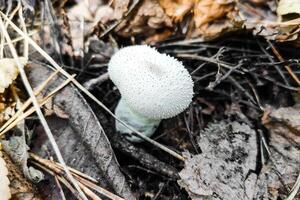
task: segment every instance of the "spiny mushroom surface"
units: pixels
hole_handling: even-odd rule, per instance
[[[191,102],[193,95],[193,82],[191,76],[180,61],[168,55],[160,53],[155,49],[145,45],[136,45],[123,48],[115,54],[112,57],[108,65],[108,71],[111,79],[118,88],[121,94],[123,103],[121,104],[128,106],[131,112],[131,117],[133,115],[154,121],[158,121],[175,116],[187,108]],[[120,107],[116,109],[120,111]],[[121,111],[124,115],[125,112]]]

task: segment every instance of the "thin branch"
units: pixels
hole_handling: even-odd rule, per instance
[[[276,56],[278,59],[278,60],[283,62],[284,60],[280,53],[279,52],[272,43],[268,40],[267,41],[271,47],[271,48],[273,52]],[[290,67],[291,66],[285,65],[284,66],[291,76],[300,87],[300,81],[296,74],[294,73]]]
[[[97,185],[95,184],[98,184],[98,181],[91,177],[73,168],[69,167],[68,167],[70,171],[77,180],[88,187],[111,199],[116,200],[124,200],[124,199],[116,195]],[[36,162],[54,171],[58,174],[61,174],[61,170],[63,170],[62,166],[59,163],[42,158],[32,153],[30,153],[30,158],[34,160],[34,162],[32,163],[36,164]]]

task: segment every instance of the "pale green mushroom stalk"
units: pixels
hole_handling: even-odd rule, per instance
[[[110,77],[121,93],[121,98],[115,110],[115,115],[124,122],[138,131],[149,137],[152,136],[162,119],[170,118],[175,116],[183,111],[188,107],[192,100],[193,94],[193,82],[190,75],[181,62],[174,58],[165,54],[161,54],[155,49],[145,45],[136,45],[123,48],[113,55],[108,65],[108,70]],[[134,142],[139,142],[143,140],[136,136],[132,135],[132,131],[117,121],[116,122],[116,130],[122,134],[126,135],[127,139]]]

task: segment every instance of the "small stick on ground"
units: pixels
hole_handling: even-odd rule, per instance
[[[109,75],[107,72],[103,74],[96,78],[88,80],[88,81],[83,84],[83,85],[86,89],[90,91],[94,89],[95,87],[99,85],[105,81],[109,79]]]
[[[279,61],[283,62],[285,61],[279,52],[272,43],[268,40],[267,41],[271,48],[274,54],[275,54]],[[285,65],[284,66],[285,68],[291,76],[300,87],[300,81],[296,74],[293,71],[290,67],[291,66]]]
[[[84,185],[90,188],[111,199],[116,200],[124,200],[124,199],[116,195],[97,185],[95,184],[98,184],[98,181],[89,176],[70,167],[67,167],[75,178],[81,185],[82,186]],[[59,174],[63,174],[63,169],[61,165],[61,164],[45,159],[42,158],[32,153],[30,153],[30,158],[34,160],[33,163],[36,165],[45,167],[59,175]]]

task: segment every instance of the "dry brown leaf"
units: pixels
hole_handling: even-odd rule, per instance
[[[69,21],[69,25],[70,35],[75,56],[82,56],[84,47],[84,39],[86,35],[88,35],[99,22],[103,23],[107,23],[116,18],[116,12],[114,12],[112,8],[106,5],[102,5],[102,1],[93,0],[87,4],[88,1],[83,1],[79,3],[73,7],[69,10],[68,10],[67,14]]]
[[[158,42],[161,41],[165,40],[166,39],[172,35],[173,33],[173,32],[169,30],[166,30],[161,33],[158,33],[154,35],[149,37],[145,40],[145,44],[148,44],[153,45]]]
[[[160,6],[164,9],[166,13],[173,21],[178,22],[182,21],[183,17],[188,13],[192,11],[195,2],[193,1],[195,0],[159,0],[159,2]]]
[[[170,18],[166,15],[164,11],[156,0],[144,0],[141,5],[137,9],[136,14],[130,18],[130,17],[122,22],[116,29],[116,32],[120,35],[127,37],[130,37],[135,35],[139,33],[142,33],[149,36],[154,34],[156,29],[168,27],[172,27],[172,22]]]
[[[227,0],[214,1],[216,0],[202,0],[197,3],[196,4],[194,10],[194,16],[195,26],[198,28],[212,22],[216,20],[224,17],[234,9],[234,6],[230,0],[226,1]]]
[[[121,19],[123,16],[128,10],[129,4],[130,4],[130,0],[114,0],[113,2],[114,14],[114,18],[117,19]]]
[[[10,182],[8,178],[8,170],[6,164],[6,163],[2,157],[2,153],[0,151],[0,189],[1,199],[3,200],[7,200],[11,198],[11,194],[9,186]]]

